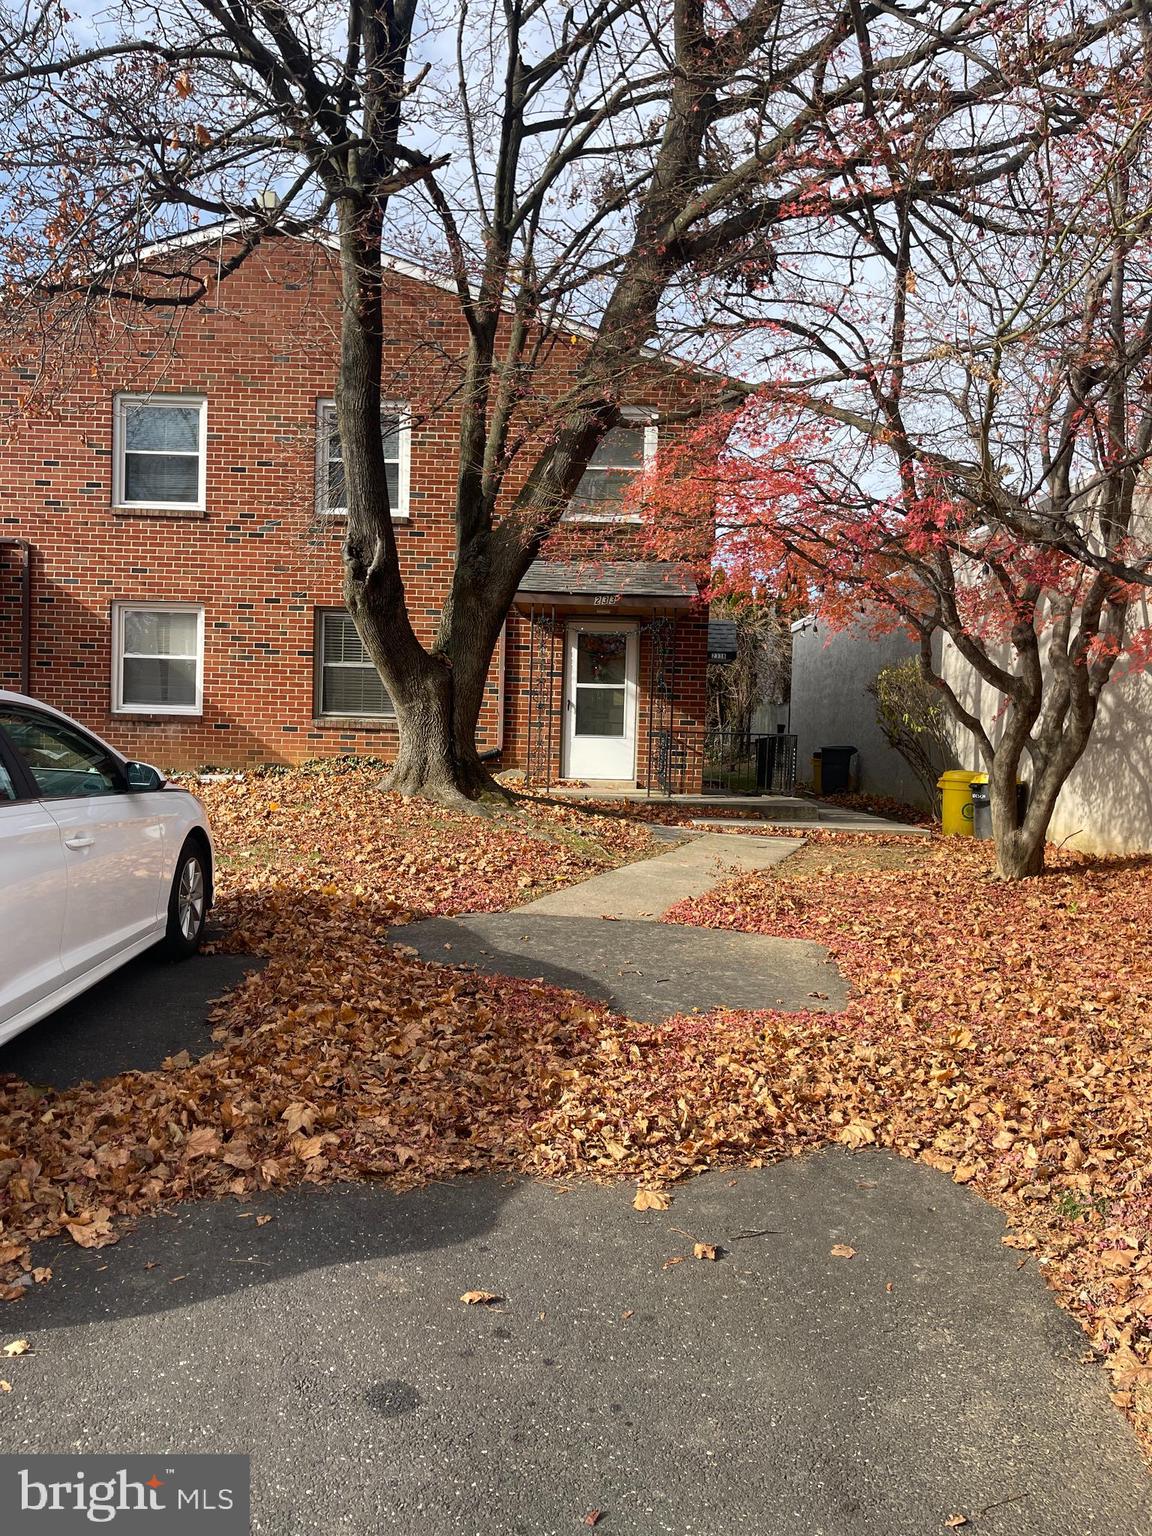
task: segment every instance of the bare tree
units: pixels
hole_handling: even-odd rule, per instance
[[[207,291],[193,246],[148,247],[204,218],[236,218],[238,234],[218,272],[227,277],[275,234],[336,230],[343,298],[337,412],[347,482],[346,603],[396,706],[401,742],[390,785],[453,802],[477,798],[491,783],[475,749],[475,727],[494,644],[522,576],[562,517],[596,447],[617,421],[631,380],[652,355],[721,363],[748,334],[778,335],[764,296],[842,258],[833,232],[874,230],[881,209],[898,210],[900,229],[928,240],[943,219],[981,216],[979,188],[1001,187],[1080,114],[1069,80],[1089,67],[1102,40],[1132,25],[1127,4],[1057,7],[1018,36],[1019,10],[1000,0],[982,6],[834,4],[829,0],[565,0],[504,0],[417,15],[415,0],[185,0],[165,8],[124,0],[115,20],[80,38],[57,0],[40,0],[0,16],[0,116],[11,230],[3,265],[9,324],[66,326],[68,311],[110,301],[179,311]],[[457,397],[462,414],[456,471],[454,578],[433,645],[422,645],[411,618],[390,514],[381,432],[386,242],[417,237],[434,220],[433,256],[453,286],[468,339]],[[531,411],[532,382],[562,330],[580,324],[585,340],[544,425]],[[725,404],[720,381],[695,408]]]

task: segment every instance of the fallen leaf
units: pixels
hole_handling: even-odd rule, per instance
[[[644,1188],[639,1188],[632,1202],[633,1208],[638,1211],[651,1210],[663,1211],[669,1209],[672,1202],[671,1197],[659,1190]]]
[[[967,1517],[960,1513],[955,1513],[945,1520],[944,1524],[945,1528],[954,1529],[967,1525],[969,1522]]]
[[[75,1220],[63,1222],[64,1228],[76,1243],[83,1248],[96,1248],[108,1245],[117,1240],[111,1225],[111,1210],[106,1207],[101,1207],[96,1210],[77,1213]]]
[[[21,1338],[12,1341],[3,1346],[2,1354],[10,1358],[23,1355],[29,1352],[31,1347],[28,1340]]]
[[[257,1227],[262,1227],[273,1221],[273,1217],[270,1213],[256,1216],[255,1223]]]
[[[716,1245],[704,1242],[696,1242],[693,1249],[693,1256],[698,1260],[716,1261],[718,1257],[718,1249]]]
[[[484,1290],[468,1290],[459,1297],[460,1301],[467,1305],[490,1305],[505,1300],[501,1295]]]
[[[856,1254],[855,1248],[845,1244],[838,1243],[831,1248],[830,1252],[831,1256],[839,1258],[848,1259],[853,1258]]]
[[[6,1380],[0,1380],[0,1392],[5,1393],[11,1393],[12,1389],[11,1383]]]
[[[211,1155],[219,1151],[221,1144],[220,1138],[215,1128],[203,1126],[191,1131],[184,1144],[184,1158],[189,1159]]]
[[[302,1130],[310,1132],[314,1124],[316,1113],[314,1106],[300,1102],[293,1102],[288,1105],[281,1116],[290,1134]]]
[[[592,1527],[596,1526],[602,1517],[602,1511],[598,1509],[592,1509],[584,1516],[583,1524],[587,1527]]]

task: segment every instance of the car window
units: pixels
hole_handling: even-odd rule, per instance
[[[53,799],[85,797],[120,793],[123,787],[118,763],[107,750],[65,722],[30,711],[0,707],[0,726],[30,772],[41,797]]]
[[[2,759],[0,759],[0,803],[17,799],[14,783]]]

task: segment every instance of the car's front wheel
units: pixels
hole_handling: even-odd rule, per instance
[[[169,953],[176,958],[187,958],[199,949],[206,921],[208,898],[208,877],[206,855],[197,840],[189,839],[181,850],[174,875],[168,909],[168,918],[165,941]]]

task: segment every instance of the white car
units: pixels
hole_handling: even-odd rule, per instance
[[[197,951],[212,898],[213,852],[209,826],[201,804],[191,793],[167,784],[156,768],[126,759],[59,711],[20,694],[0,690],[0,1042],[19,1033],[160,940],[176,958]]]

